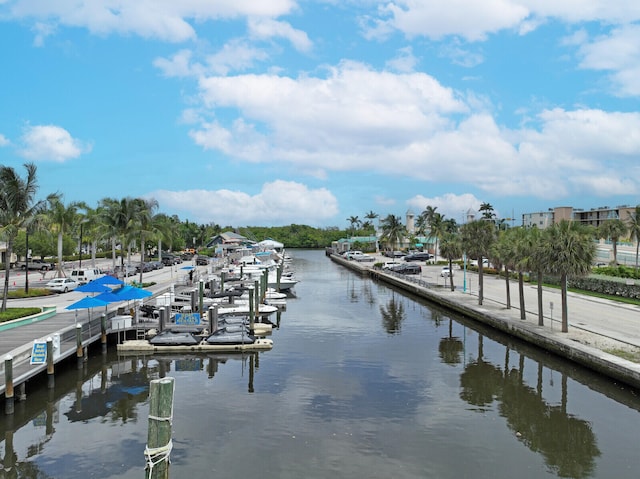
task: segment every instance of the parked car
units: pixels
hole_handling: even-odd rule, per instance
[[[413,261],[427,261],[433,258],[433,257],[434,256],[427,252],[417,252],[404,256],[404,260],[408,262]]]
[[[361,253],[362,254],[356,254],[352,255],[351,259],[361,262],[372,262],[376,260],[375,256]]]
[[[354,259],[355,256],[363,255],[364,254],[362,251],[356,250],[351,250],[344,253],[345,260],[346,259],[350,260]]]
[[[453,276],[453,271],[447,266],[446,266],[442,268],[440,275],[442,277],[446,277]]]
[[[71,274],[71,278],[77,281],[79,285],[82,285],[99,278],[105,275],[103,273],[100,269],[92,268],[84,268],[82,269],[76,269],[72,270]]]
[[[136,273],[153,271],[154,268],[151,262],[144,262],[142,263],[138,263],[136,266],[135,271]]]
[[[162,261],[158,260],[150,261],[150,262],[154,270],[161,269],[165,268],[164,267],[164,263]]]
[[[406,253],[402,251],[385,251],[383,254],[384,256],[392,258],[398,258],[402,257],[406,255]]]
[[[489,261],[487,258],[483,258],[482,261],[483,268],[490,267]],[[473,266],[478,267],[478,260],[476,259],[477,260],[472,260],[470,264]]]
[[[115,267],[115,271],[114,271],[116,275],[121,275],[125,277],[132,276],[136,275],[136,267],[130,264],[123,265],[125,266],[118,265]]]
[[[35,270],[44,271],[53,270],[55,266],[53,263],[50,263],[40,259],[32,258],[28,260],[28,266],[29,270]],[[15,265],[23,269],[21,270],[26,270],[27,266],[27,262],[20,262]]]
[[[75,280],[71,278],[56,278],[51,280],[45,285],[47,289],[54,292],[63,293],[74,290],[79,286],[79,283]]]
[[[406,264],[401,264],[397,266],[392,267],[390,270],[397,273],[404,274],[420,274],[422,270],[420,265],[416,264],[408,263],[410,264],[404,263]]]
[[[210,260],[210,257],[205,255],[198,255],[196,259],[196,265],[208,265]]]
[[[385,262],[382,267],[383,270],[388,270],[393,268],[394,267],[402,265],[402,263],[395,261],[387,261],[389,262]]]

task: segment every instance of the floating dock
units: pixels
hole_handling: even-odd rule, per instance
[[[205,342],[195,345],[152,345],[146,340],[128,340],[117,345],[117,351],[125,353],[130,352],[142,353],[185,352],[245,352],[264,351],[271,350],[274,342],[270,339],[256,339],[255,343],[247,344],[212,345]]]

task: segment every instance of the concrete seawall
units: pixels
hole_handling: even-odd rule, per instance
[[[492,301],[485,295],[484,305],[478,305],[478,296],[457,289],[453,291],[423,278],[397,274],[376,269],[373,265],[347,260],[340,256],[333,254],[331,260],[361,274],[386,283],[459,313],[469,318],[515,337],[640,390],[640,364],[626,360],[605,351],[599,346],[595,326],[589,329],[585,328],[570,327],[569,333],[561,333],[558,327],[553,328],[553,318],[546,318],[547,326],[538,326],[536,319],[521,320],[519,308],[507,308],[499,302]],[[619,308],[602,302],[595,302],[575,294],[572,298],[572,309],[579,311],[580,315],[590,314],[602,316],[606,318],[618,318],[621,313],[628,314],[632,321],[637,320],[637,328],[640,332],[640,315],[636,309]],[[600,332],[610,343],[619,332],[606,333]],[[626,340],[632,339],[635,345],[635,332],[624,336]],[[577,301],[587,303],[578,309]]]

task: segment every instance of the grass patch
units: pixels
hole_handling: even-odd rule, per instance
[[[24,289],[9,291],[8,296],[9,299],[13,299],[32,298],[51,295],[55,294],[50,291],[46,289],[42,288],[30,288],[28,293],[24,293]]]
[[[41,308],[30,307],[32,308],[9,308],[4,312],[0,312],[0,323],[36,314],[41,312]]]
[[[604,352],[614,355],[623,359],[631,361],[636,363],[640,363],[640,350],[631,351],[619,349],[609,349]]]

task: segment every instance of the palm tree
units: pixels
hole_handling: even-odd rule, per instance
[[[49,200],[47,212],[48,220],[53,233],[57,234],[57,277],[61,277],[65,275],[62,269],[63,257],[63,238],[79,220],[78,210],[87,206],[81,202],[72,202],[65,206],[60,195]]]
[[[640,243],[640,205],[636,205],[635,209],[633,213],[628,212],[628,220],[630,237],[635,241],[636,245],[635,263],[635,267],[637,270],[638,266]]]
[[[447,232],[442,237],[440,248],[441,254],[449,261],[449,270],[450,274],[448,275],[450,282],[450,287],[451,291],[454,291],[453,274],[450,273],[453,271],[452,266],[453,260],[461,257],[463,253],[463,249],[461,239],[457,233]]]
[[[494,209],[494,208],[490,203],[484,202],[480,204],[479,210],[482,214],[482,219],[489,220],[493,220],[495,216]]]
[[[602,223],[598,229],[598,233],[601,238],[607,238],[611,240],[613,247],[613,264],[617,266],[617,243],[621,237],[628,233],[628,227],[621,219],[610,219]]]
[[[5,278],[2,301],[1,312],[6,311],[9,286],[11,257],[13,253],[13,247],[19,230],[29,223],[31,219],[41,211],[45,202],[43,201],[33,202],[38,189],[37,180],[37,169],[34,163],[23,164],[26,170],[26,178],[21,178],[12,167],[0,166],[0,231],[6,240]]]
[[[543,252],[547,259],[546,272],[560,277],[562,310],[562,332],[568,332],[567,286],[569,276],[586,276],[590,271],[596,248],[591,230],[577,222],[564,220],[544,230],[542,241]]]
[[[157,224],[154,220],[156,210],[158,206],[158,202],[154,199],[146,200],[138,198],[134,200],[134,210],[135,208],[134,218],[135,228],[140,238],[141,263],[139,281],[141,285],[143,281],[143,272],[142,263],[144,263],[145,257],[145,239],[154,235],[158,230]]]
[[[373,226],[374,232],[375,234],[376,229],[375,227],[374,220],[378,218],[379,216],[378,214],[371,210],[365,215],[365,219],[369,222],[371,226]]]
[[[492,248],[492,254],[493,258],[492,262],[496,267],[498,263],[505,268],[504,269],[506,294],[506,308],[511,309],[510,280],[510,270],[514,269],[515,265],[515,257],[513,235],[509,230],[506,231],[500,231],[497,239]]]
[[[356,231],[361,223],[361,222],[358,216],[351,216],[347,219],[350,223],[350,228],[352,236],[354,236]]]
[[[467,254],[472,258],[478,260],[479,305],[483,305],[483,263],[482,258],[488,255],[495,240],[495,229],[492,223],[484,220],[477,220],[465,224],[460,227],[463,247]]]
[[[382,220],[381,225],[382,232],[381,241],[389,246],[391,250],[395,250],[397,245],[401,243],[403,239],[407,234],[405,226],[403,225],[399,216],[390,214]]]

